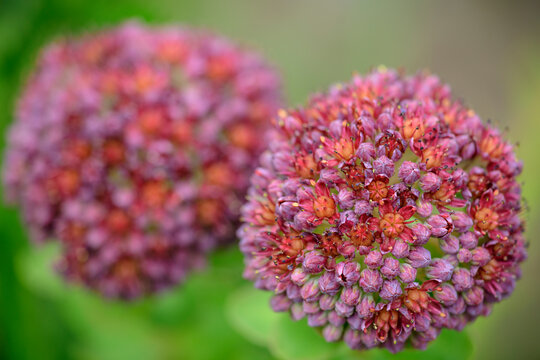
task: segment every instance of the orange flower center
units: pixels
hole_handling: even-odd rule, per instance
[[[388,194],[388,189],[385,183],[381,181],[377,180],[370,183],[367,187],[370,193],[370,199],[373,201],[379,201],[385,198]]]
[[[333,234],[329,235],[324,235],[321,239],[321,247],[324,254],[328,256],[335,256],[339,255],[338,248],[343,242],[342,238],[338,235],[336,234]]]
[[[308,154],[304,156],[298,156],[295,162],[295,169],[298,175],[303,178],[309,179],[313,179],[317,170],[317,164],[312,154]]]
[[[107,223],[110,230],[115,233],[125,233],[129,228],[131,223],[130,219],[126,213],[122,210],[116,209],[117,210],[112,210],[107,218]]]
[[[427,168],[430,169],[435,167],[439,167],[442,163],[444,153],[439,149],[431,147],[426,149],[425,149],[422,154],[422,158],[425,163]]]
[[[488,281],[492,280],[496,278],[498,273],[499,273],[499,264],[496,259],[491,259],[487,264],[480,268],[479,273],[480,278],[481,278],[486,281]]]
[[[488,208],[482,208],[475,213],[475,219],[477,223],[478,228],[482,230],[487,230],[485,231],[494,230],[498,226],[498,222],[499,216],[496,212]]]
[[[247,149],[251,148],[258,139],[253,130],[248,125],[244,124],[237,124],[229,129],[227,135],[229,139],[233,145],[242,148]]]
[[[365,224],[356,224],[352,230],[350,235],[350,239],[352,243],[356,246],[370,246],[373,241],[373,235],[372,233]]]
[[[154,135],[158,133],[162,129],[163,123],[164,117],[163,119],[163,114],[158,110],[155,109],[151,110],[146,110],[141,113],[138,120],[142,132],[148,135]]]
[[[503,154],[504,146],[501,140],[498,136],[490,135],[492,136],[486,136],[480,141],[479,146],[482,152],[488,155],[493,158],[498,158]]]
[[[266,201],[262,202],[260,202],[260,209],[255,216],[255,218],[260,225],[272,225],[274,224],[276,219],[275,210],[275,204],[269,200],[267,199]]]
[[[424,133],[424,126],[422,122],[417,118],[411,118],[413,119],[408,119],[403,122],[403,126],[402,133],[404,139],[408,140],[412,138],[416,140],[418,140]]]
[[[160,181],[152,181],[144,184],[141,191],[142,195],[142,199],[143,203],[150,207],[160,207],[165,201],[167,197],[168,193],[167,189],[164,183]]]
[[[190,124],[186,122],[182,121],[177,121],[172,127],[172,136],[177,143],[179,144],[183,144],[189,141],[192,136],[192,129]]]
[[[404,223],[404,218],[400,214],[396,213],[386,213],[380,222],[380,227],[385,235],[391,238],[399,235],[403,231],[405,226]]]
[[[336,212],[334,200],[330,197],[326,196],[321,196],[315,199],[313,203],[313,207],[315,214],[318,218],[329,218],[333,216]]]
[[[86,228],[81,224],[76,222],[69,222],[65,228],[62,233],[62,239],[65,240],[70,243],[79,243],[83,238],[86,232]]]
[[[346,161],[349,161],[354,155],[354,145],[352,139],[342,138],[334,145],[334,150],[340,157]]]
[[[61,194],[65,196],[70,196],[76,193],[80,185],[80,177],[78,173],[74,170],[67,169],[59,172],[57,179],[57,183],[58,189]]]
[[[360,162],[360,164],[349,167],[344,167],[343,170],[347,175],[346,180],[349,185],[355,190],[360,190],[365,180],[365,176],[364,172],[365,170],[364,166]]]
[[[144,94],[152,89],[158,85],[158,76],[151,69],[147,68],[141,68],[136,71],[134,75],[134,82],[136,91],[140,94]]]
[[[205,173],[209,183],[220,186],[226,187],[230,185],[232,180],[232,176],[231,171],[226,163],[220,163],[215,163],[209,166],[205,171]]]
[[[270,257],[275,269],[280,273],[284,272],[289,271],[289,265],[294,262],[299,253],[305,248],[305,242],[302,238],[294,237],[284,237],[282,242],[279,246]]]
[[[455,194],[455,192],[452,185],[446,182],[444,182],[439,189],[433,194],[433,198],[443,202],[449,200],[453,198]]]
[[[215,199],[203,199],[198,202],[197,207],[197,213],[202,223],[206,225],[212,225],[220,219],[221,207],[219,201]]]
[[[123,280],[129,280],[137,277],[138,267],[136,262],[132,259],[122,259],[114,266],[113,271],[113,275]]]
[[[467,186],[469,190],[474,194],[472,195],[478,196],[483,192],[485,191],[489,184],[489,181],[485,175],[479,174],[471,174]]]
[[[123,145],[120,141],[116,140],[107,140],[104,144],[103,148],[103,152],[104,160],[109,164],[116,164],[121,163],[124,159],[125,154],[125,150]]]

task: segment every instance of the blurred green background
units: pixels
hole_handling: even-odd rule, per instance
[[[114,24],[124,19],[137,18],[152,23],[177,22],[209,28],[239,40],[262,52],[283,72],[284,86],[290,104],[303,103],[310,93],[324,89],[333,82],[347,80],[354,70],[362,73],[379,64],[404,68],[410,73],[427,67],[451,84],[455,94],[462,98],[484,118],[508,128],[507,136],[519,145],[516,150],[524,162],[524,195],[530,208],[524,215],[528,218],[529,259],[523,267],[523,277],[512,297],[495,307],[493,314],[467,327],[466,335],[448,332],[425,353],[406,352],[398,358],[411,358],[538,359],[540,354],[536,331],[540,322],[540,288],[537,275],[540,270],[540,249],[533,234],[540,232],[540,152],[538,139],[540,132],[540,3],[536,1],[453,1],[245,0],[184,1],[166,0],[34,0],[0,0],[0,150],[5,142],[3,135],[12,118],[14,101],[41,45],[60,35]],[[265,295],[250,290],[250,285],[241,279],[242,257],[235,248],[213,255],[209,269],[191,277],[184,287],[154,298],[126,305],[105,301],[77,287],[64,285],[49,268],[56,251],[53,244],[37,250],[30,247],[16,210],[3,206],[0,198],[0,359],[13,359],[308,359],[393,358],[386,352],[352,354],[341,347],[327,347],[302,323],[296,324],[268,312]]]

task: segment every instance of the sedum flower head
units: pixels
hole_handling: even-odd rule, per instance
[[[519,264],[526,258],[521,212],[520,187],[516,180],[522,166],[516,159],[511,145],[504,141],[497,129],[483,123],[475,113],[451,97],[450,89],[435,76],[423,73],[411,77],[382,68],[363,77],[355,76],[349,84],[333,86],[327,93],[314,96],[306,107],[279,112],[276,122],[274,139],[252,178],[248,201],[243,208],[243,224],[238,232],[246,259],[245,276],[259,288],[275,292],[271,305],[275,311],[288,311],[295,320],[306,317],[309,325],[320,329],[327,341],[344,341],[353,349],[385,347],[394,352],[408,346],[423,348],[444,328],[460,329],[480,315],[488,315],[492,305],[510,294],[520,273]]]
[[[181,282],[189,269],[201,265],[207,252],[218,245],[232,241],[241,203],[248,186],[248,178],[262,149],[261,136],[280,101],[278,76],[258,56],[241,48],[225,39],[202,32],[173,27],[151,29],[134,23],[129,23],[112,30],[54,43],[44,51],[19,103],[16,121],[11,129],[3,177],[7,197],[21,206],[33,239],[38,242],[50,238],[59,238],[65,250],[59,268],[70,279],[78,280],[108,296],[130,298],[162,289]]]

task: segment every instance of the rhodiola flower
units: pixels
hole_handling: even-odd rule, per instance
[[[200,266],[211,249],[233,241],[240,205],[248,186],[248,178],[262,149],[265,130],[280,103],[279,82],[275,72],[256,55],[222,38],[203,32],[178,27],[148,28],[132,22],[111,30],[56,42],[45,49],[19,103],[16,120],[11,130],[3,175],[7,197],[21,206],[33,240],[60,239],[64,254],[58,268],[70,279],[79,281],[111,297],[131,298],[166,288],[181,282],[191,268]],[[259,224],[267,224],[266,214],[270,211],[273,222],[273,202],[267,203],[268,209],[259,211]]]
[[[245,277],[254,281],[257,287],[276,293],[270,303],[275,311],[289,311],[294,320],[306,317],[310,326],[319,328],[326,341],[344,341],[353,349],[385,347],[395,352],[408,345],[423,349],[443,328],[460,329],[480,315],[488,315],[493,304],[510,294],[520,273],[520,264],[526,257],[519,184],[516,179],[522,168],[512,149],[496,129],[483,123],[474,112],[452,98],[449,87],[434,76],[423,73],[408,77],[393,70],[380,69],[363,77],[355,76],[350,83],[333,86],[327,93],[317,95],[303,108],[279,112],[275,125],[274,138],[253,177],[248,201],[244,208],[244,223],[238,232],[246,261]],[[255,215],[264,212],[264,223]]]

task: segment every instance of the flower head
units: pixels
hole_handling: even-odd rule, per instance
[[[522,171],[511,147],[494,128],[483,123],[475,113],[452,98],[449,88],[432,75],[422,73],[409,77],[392,70],[380,69],[364,77],[356,76],[347,84],[334,86],[325,94],[316,95],[306,107],[278,113],[273,140],[253,178],[248,201],[243,210],[244,223],[238,232],[246,259],[246,277],[256,282],[257,287],[275,292],[274,311],[291,311],[295,320],[307,314],[309,326],[321,328],[326,341],[342,340],[355,350],[381,346],[397,352],[407,344],[423,349],[444,328],[460,329],[481,314],[487,314],[493,304],[511,293],[526,255],[521,218],[520,187],[515,177]],[[256,216],[264,209],[276,209],[265,217],[273,220],[262,224]]]
[[[112,30],[54,43],[44,51],[20,101],[16,121],[11,130],[3,175],[7,197],[21,206],[32,237],[36,242],[55,237],[61,241],[64,251],[59,267],[68,278],[78,280],[108,296],[130,298],[165,288],[181,282],[189,270],[202,264],[208,251],[217,246],[234,240],[235,225],[242,199],[248,187],[248,178],[265,143],[261,139],[272,115],[280,104],[279,81],[275,73],[257,56],[222,38],[203,32],[174,27],[150,29],[132,22]],[[258,221],[267,225],[273,218],[273,202],[261,202]]]

